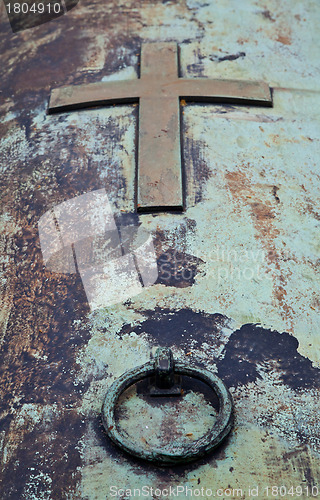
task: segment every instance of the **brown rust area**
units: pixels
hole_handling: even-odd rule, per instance
[[[249,207],[253,224],[256,231],[256,238],[260,241],[266,252],[266,258],[269,264],[270,270],[277,271],[273,278],[274,296],[277,304],[281,309],[283,317],[290,320],[294,312],[291,306],[286,300],[286,288],[288,276],[284,273],[281,264],[283,257],[277,249],[275,244],[275,240],[281,233],[274,222],[277,216],[277,205],[278,201],[275,197],[275,204],[271,204],[269,200],[262,199],[258,197],[250,178],[250,163],[235,172],[227,172],[225,175],[228,187],[235,203],[241,210],[245,205]],[[274,187],[272,187],[272,192],[274,195]]]
[[[138,52],[139,38],[132,33],[129,37],[121,27],[126,27],[127,19],[120,6],[114,5],[106,10],[104,14],[104,29],[108,34],[103,47],[97,46],[90,57],[84,47],[90,47],[96,42],[95,31],[99,29],[101,14],[98,2],[91,2],[90,25],[92,29],[92,34],[87,29],[87,15],[82,15],[80,5],[59,20],[39,26],[33,30],[22,31],[13,36],[2,37],[0,41],[0,50],[2,57],[0,72],[1,84],[1,99],[13,98],[14,105],[13,109],[22,111],[42,105],[43,101],[48,102],[50,89],[54,86],[67,84],[88,83],[99,80],[104,76],[132,63],[132,57]],[[1,26],[4,33],[8,28],[8,22],[5,15]],[[119,28],[119,32],[114,32],[110,29],[116,24]],[[99,61],[102,57],[106,62],[101,69]],[[139,19],[132,19],[138,23]],[[122,50],[119,55],[119,46]],[[74,29],[76,23],[77,29]]]
[[[33,428],[25,424],[23,429],[17,428],[13,423],[10,427],[9,420],[3,423],[3,429],[7,430],[9,438],[5,440],[4,445],[15,450],[12,457],[6,462],[2,478],[2,498],[49,498],[49,493],[51,498],[66,498],[75,494],[77,481],[78,483],[80,475],[77,469],[81,464],[81,457],[78,443],[85,431],[86,426],[79,417],[76,410],[56,407],[53,410],[54,416],[50,413],[39,412],[39,423]]]
[[[1,481],[1,498],[77,498],[81,473],[82,460],[81,441],[92,421],[99,428],[97,415],[85,421],[79,412],[88,383],[77,382],[78,365],[77,358],[79,351],[89,340],[90,334],[85,325],[89,308],[79,275],[64,275],[48,272],[43,264],[38,235],[38,221],[47,209],[82,193],[108,185],[110,196],[119,200],[113,193],[126,192],[126,182],[121,168],[104,168],[110,174],[102,180],[100,163],[86,146],[85,136],[88,132],[75,124],[65,122],[64,117],[52,118],[51,125],[44,119],[50,88],[53,84],[83,81],[91,82],[91,71],[83,71],[86,54],[82,47],[92,42],[92,38],[81,34],[81,28],[74,30],[74,19],[64,15],[64,36],[59,36],[60,32],[55,22],[12,36],[2,37],[1,94],[6,110],[15,116],[1,125],[1,135],[9,137],[18,132],[17,138],[6,152],[6,172],[0,179],[1,203],[9,222],[6,226],[2,226],[1,247],[6,257],[3,265],[7,280],[2,303],[8,310],[4,327],[0,379],[1,408],[0,419],[3,439],[1,451],[3,470]],[[118,39],[115,35],[109,41],[108,64],[111,71],[131,62],[135,41],[122,35]],[[112,117],[107,123],[106,147],[123,141],[123,129]],[[119,43],[123,48],[123,55],[114,57]],[[96,134],[105,126],[96,118]],[[107,23],[115,20],[116,15],[106,16]],[[86,18],[79,18],[79,22],[85,28]],[[136,120],[136,109],[132,108],[132,120]],[[99,23],[99,15],[94,22]],[[22,154],[17,153],[21,146]],[[55,146],[58,139],[59,148]]]
[[[317,220],[320,221],[320,212],[315,209],[313,201],[308,197],[307,199],[306,197],[306,208],[309,213]]]
[[[291,39],[291,35],[289,34],[279,34],[276,40],[282,44],[285,45],[291,45],[292,41]]]
[[[66,276],[56,275],[46,271],[43,264],[36,230],[29,226],[16,235],[13,242],[16,277],[13,295],[13,304],[4,339],[0,377],[1,395],[1,415],[2,429],[8,431],[3,444],[6,453],[3,457],[6,466],[2,477],[5,494],[2,498],[12,498],[11,494],[20,498],[31,493],[36,497],[40,497],[42,493],[51,490],[54,496],[60,498],[74,489],[78,479],[77,467],[80,463],[80,454],[77,446],[84,429],[81,417],[76,410],[81,403],[81,388],[75,382],[77,350],[82,343],[88,340],[88,331],[74,329],[74,321],[83,317],[88,308],[79,276]],[[40,476],[32,478],[32,470],[41,470]]]

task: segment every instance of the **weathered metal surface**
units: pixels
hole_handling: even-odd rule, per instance
[[[96,105],[133,102],[139,97],[139,145],[137,179],[137,207],[139,211],[182,209],[184,204],[182,186],[180,131],[180,98],[187,100],[211,102],[224,102],[271,106],[273,101],[267,83],[225,80],[204,80],[178,78],[179,66],[177,45],[173,43],[150,43],[142,45],[140,69],[141,75],[139,80],[134,80],[99,83],[70,87],[64,87],[52,90],[49,106],[49,113],[83,108]]]
[[[319,483],[320,456],[319,429],[319,211],[319,59],[318,36],[319,4],[311,0],[305,2],[268,0],[262,5],[245,0],[230,9],[230,2],[203,3],[192,0],[181,2],[102,3],[84,0],[68,14],[51,23],[13,36],[1,3],[1,138],[2,273],[1,288],[1,408],[2,498],[53,499],[79,498],[84,499],[126,498],[124,494],[111,497],[110,486],[125,488],[183,486],[214,489],[235,489],[243,489],[237,498],[248,498],[248,487],[259,486],[259,498],[266,498],[266,488],[275,485],[311,486]],[[217,104],[183,106],[182,134],[185,169],[186,211],[181,214],[139,214],[141,225],[152,233],[159,257],[158,283],[128,302],[90,313],[79,276],[54,274],[44,268],[36,224],[48,209],[83,193],[105,187],[115,213],[134,213],[135,133],[138,110],[133,104],[47,117],[46,110],[51,87],[137,78],[138,51],[142,42],[169,41],[180,44],[181,77],[267,80],[273,89],[274,107],[261,109]],[[150,348],[155,345],[171,346],[174,354],[214,370],[230,388],[235,404],[236,426],[226,444],[199,463],[165,470],[127,458],[105,440],[99,415],[106,388],[127,369],[149,361]],[[137,442],[153,438],[153,420],[161,431],[154,438],[158,444],[171,441],[173,432],[183,442],[200,436],[199,418],[211,425],[209,403],[195,391],[179,399],[176,428],[172,424],[172,407],[166,404],[163,413],[142,401],[135,413],[130,411],[138,398],[127,395],[122,416],[123,424],[130,425]],[[189,409],[189,425],[182,419]]]

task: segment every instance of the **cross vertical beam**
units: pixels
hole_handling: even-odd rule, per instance
[[[139,98],[139,137],[137,185],[137,207],[141,210],[151,207],[158,210],[182,209],[183,203],[180,134],[180,108],[179,97],[174,93],[169,96],[165,90],[165,84],[178,79],[178,65],[177,44],[146,44],[142,46],[141,59],[141,81],[148,83],[149,93]]]

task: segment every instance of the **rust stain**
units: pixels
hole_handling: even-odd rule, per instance
[[[284,137],[282,134],[269,134],[269,136],[268,136],[275,145],[279,145],[285,143],[296,143],[297,145],[301,141],[295,138]],[[307,138],[303,138],[303,140],[308,140]],[[281,129],[282,132],[284,132],[284,129]]]
[[[285,45],[291,45],[292,41],[290,36],[288,35],[283,35],[279,34],[277,38],[275,39],[279,42]]]
[[[272,191],[272,193],[277,203],[280,203],[280,199],[278,195],[277,194],[277,193],[279,189],[279,187],[275,186],[273,186]]]
[[[250,206],[251,215],[256,232],[256,237],[261,243],[265,249],[267,262],[269,262],[270,268],[276,271],[278,276],[273,276],[274,295],[276,302],[282,311],[282,315],[285,319],[290,320],[292,329],[294,309],[286,302],[286,288],[288,276],[285,275],[281,267],[282,256],[278,251],[274,242],[276,238],[280,233],[273,223],[276,218],[276,206],[267,201],[260,199],[251,182],[247,173],[242,170],[234,172],[227,172],[225,176],[226,178],[228,187],[234,199],[239,206],[239,210],[243,206]],[[278,203],[276,196],[276,192],[273,186],[272,191],[275,197],[275,201]],[[246,169],[249,170],[249,164]]]
[[[270,10],[265,10],[259,13],[266,19],[268,20],[273,24],[268,24],[268,28],[266,27],[261,27],[257,29],[257,33],[263,32],[267,34],[270,38],[270,39],[280,43],[284,45],[292,45],[292,29],[289,23],[289,21],[285,22],[282,19],[282,14],[277,13],[277,15],[271,14]]]
[[[81,404],[81,394],[75,391],[74,381],[70,373],[70,365],[75,369],[75,358],[77,349],[74,341],[78,335],[72,326],[73,322],[88,310],[80,279],[76,276],[62,276],[46,271],[42,261],[36,229],[25,224],[25,228],[14,237],[16,279],[13,300],[15,306],[11,313],[6,332],[0,376],[1,396],[0,416],[2,429],[8,431],[4,444],[7,451],[6,464],[2,479],[8,492],[14,492],[17,498],[24,498],[26,485],[32,477],[32,470],[42,469],[45,480],[41,481],[41,476],[32,480],[29,493],[38,499],[49,490],[48,482],[52,481],[52,495],[61,499],[63,490],[71,494],[80,476],[76,469],[82,461],[76,444],[85,431],[81,418],[75,408]],[[78,340],[82,334],[84,339],[89,337],[83,331]],[[74,331],[75,336],[70,338],[70,331]]]
[[[320,212],[319,212],[315,210],[313,201],[309,198],[307,198],[306,201],[306,206],[305,208],[307,209],[308,213],[310,213],[316,220],[320,221]]]

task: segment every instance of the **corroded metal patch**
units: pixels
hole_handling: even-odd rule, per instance
[[[170,1],[110,2],[84,1],[59,20],[13,36],[1,2],[1,124],[1,269],[0,293],[1,349],[1,499],[105,499],[113,485],[123,488],[186,486],[192,488],[240,488],[245,497],[249,484],[258,486],[261,497],[269,485],[319,486],[320,451],[318,370],[320,366],[319,319],[319,133],[319,57],[316,43],[318,6],[312,1],[285,3],[269,0],[261,8],[252,0],[244,0],[232,11],[229,2]],[[143,227],[153,235],[160,266],[168,261],[157,284],[132,300],[91,314],[79,275],[64,276],[46,271],[40,252],[37,222],[52,207],[89,191],[106,188],[114,210],[122,216],[135,211],[135,157],[138,107],[133,104],[46,116],[50,88],[137,78],[140,45],[151,41],[180,43],[181,78],[207,78],[265,80],[273,87],[273,109],[217,104],[182,104],[183,147],[186,178],[186,213],[135,214]],[[213,455],[195,464],[163,471],[128,458],[106,441],[99,415],[106,387],[124,371],[149,360],[150,349],[157,345],[171,345],[176,355],[216,371],[229,387],[236,405],[235,433]],[[196,408],[192,428],[173,427],[169,411],[164,415],[152,410],[166,443],[175,431],[186,440],[198,436],[197,416],[205,417],[209,408],[206,398],[195,400],[190,393],[189,409]],[[137,419],[131,423],[137,439],[149,439],[153,427],[143,428],[146,406],[141,405]],[[127,410],[133,399],[128,396]]]

